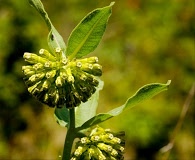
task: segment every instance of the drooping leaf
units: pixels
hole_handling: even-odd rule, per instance
[[[85,129],[94,125],[96,125],[111,118],[120,114],[125,110],[129,108],[131,108],[139,103],[140,103],[151,98],[156,95],[165,90],[167,90],[171,82],[170,79],[166,84],[156,83],[146,85],[141,88],[131,97],[127,100],[125,104],[110,111],[106,113],[102,113],[98,114],[87,121],[80,127],[77,129],[80,130]]]
[[[112,2],[109,6],[102,8],[97,9],[88,14],[76,27],[71,34],[68,40],[67,51],[66,53],[69,58],[70,59],[75,58],[79,58],[88,54],[94,50],[98,45],[101,39],[106,28],[107,22],[111,14],[111,8],[114,4],[114,2]]]
[[[50,50],[54,53],[55,53],[55,49],[57,48],[61,48],[65,56],[65,52],[66,46],[64,42],[62,37],[61,36],[55,28],[52,23],[48,16],[47,12],[46,12],[42,3],[40,0],[29,0],[29,3],[38,11],[45,21],[49,30],[48,39],[48,43]]]

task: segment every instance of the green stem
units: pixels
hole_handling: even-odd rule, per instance
[[[73,108],[69,110],[70,114],[69,113],[70,117],[70,123],[67,133],[64,145],[63,155],[62,160],[70,160],[71,156],[71,151],[73,143],[74,140],[76,136],[75,123],[75,109]]]

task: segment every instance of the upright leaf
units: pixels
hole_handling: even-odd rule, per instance
[[[111,14],[111,8],[114,4],[114,2],[112,2],[109,6],[102,8],[97,9],[88,14],[76,27],[71,34],[68,40],[67,50],[66,53],[68,57],[69,55],[69,59],[76,58],[74,57],[79,58],[88,54],[94,50],[98,45],[101,39],[106,28],[107,22]]]
[[[48,43],[50,50],[54,53],[55,53],[55,49],[57,48],[61,48],[65,55],[66,44],[65,46],[65,44],[62,37],[61,36],[55,28],[52,23],[48,16],[47,12],[46,12],[42,3],[40,0],[29,0],[29,3],[38,11],[45,21],[50,32],[49,31],[48,38]]]
[[[54,54],[56,49],[57,48],[61,48],[61,49],[64,54],[65,57],[65,51],[66,47],[62,37],[61,36],[54,27],[52,24],[52,27],[48,35],[48,45],[50,49]]]

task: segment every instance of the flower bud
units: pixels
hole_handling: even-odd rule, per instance
[[[81,147],[85,146],[86,148],[86,149],[83,153],[79,155],[81,159],[98,159],[107,160],[105,159],[113,160],[124,159],[123,153],[124,151],[124,145],[119,143],[121,140],[122,136],[120,134],[121,138],[117,137],[118,133],[111,132],[110,129],[104,129],[98,126],[96,127],[95,127],[87,137],[82,137],[81,140],[76,143],[77,148],[74,153],[76,152],[79,147]]]
[[[64,83],[64,81],[62,77],[60,76],[58,76],[55,81],[56,86],[58,87],[62,87]]]
[[[40,49],[39,54],[41,57],[46,58],[51,61],[56,61],[56,58],[46,50],[44,49]]]
[[[36,72],[32,66],[22,66],[22,70],[25,76],[28,77],[32,76],[32,75],[36,74]]]
[[[25,60],[26,61],[32,64],[39,63],[44,63],[48,60],[46,59],[41,57],[35,54],[31,53],[25,52],[23,57]]]
[[[46,72],[46,77],[47,79],[51,79],[55,77],[56,73],[56,70],[53,70]]]
[[[92,63],[90,64],[98,63],[98,57],[90,57],[88,58],[87,58],[76,60],[79,61],[82,63]]]
[[[37,71],[42,71],[43,68],[44,70],[44,65],[41,63],[37,63],[33,65],[33,68]]]
[[[102,72],[101,66],[98,63],[98,57],[92,57],[81,59],[72,59],[71,61],[66,57],[60,48],[56,48],[55,53],[51,53],[44,49],[40,49],[39,54],[25,52],[23,58],[32,65],[23,66],[22,68],[24,75],[24,80],[28,87],[28,91],[39,100],[44,103],[52,107],[62,107],[64,106],[68,108],[72,108],[78,106],[83,102],[85,102],[94,94],[99,83],[97,76],[101,76]]]
[[[97,146],[102,150],[104,150],[106,152],[111,152],[113,150],[111,146],[103,143],[99,143]]]
[[[102,74],[102,66],[98,64],[93,64],[93,67],[92,74],[96,76],[101,76]]]

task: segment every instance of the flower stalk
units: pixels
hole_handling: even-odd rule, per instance
[[[76,139],[75,126],[75,108],[71,108],[73,109],[69,109],[70,115],[70,124],[68,129],[67,132],[65,139],[64,147],[63,152],[62,160],[70,160],[72,147],[75,137]]]

